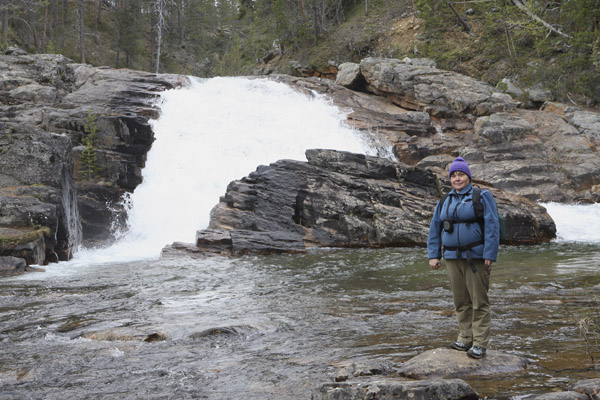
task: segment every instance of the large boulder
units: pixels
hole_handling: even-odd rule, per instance
[[[388,105],[379,107],[380,113],[365,104],[375,104],[365,95],[360,102],[353,100],[351,105],[349,100],[358,97],[339,90],[327,89],[327,93],[342,107],[349,107],[353,110],[348,116],[348,122],[361,129],[373,132],[385,138],[400,161],[415,166],[430,157],[455,157],[460,154],[469,162],[476,177],[492,184],[496,187],[538,201],[572,202],[577,201],[600,202],[600,194],[597,188],[600,183],[600,158],[597,143],[600,137],[600,114],[567,105],[545,102],[541,110],[523,110],[520,103],[494,87],[460,74],[437,69],[424,63],[366,57],[360,64],[343,64],[342,75],[338,82],[347,87],[375,94],[379,102],[387,99]],[[409,112],[421,112],[429,115],[429,120],[423,119],[416,125],[397,119],[391,124],[390,119]]]
[[[480,397],[467,383],[459,379],[446,380],[438,379],[415,381],[388,378],[364,382],[335,382],[322,384],[318,389],[314,390],[311,399],[316,400],[335,400],[376,399],[421,400],[476,400]]]
[[[526,358],[493,350],[488,350],[485,357],[479,360],[475,360],[467,356],[464,352],[460,352],[450,349],[439,348],[426,351],[411,359],[402,364],[398,369],[398,373],[406,377],[416,379],[443,378],[460,378],[465,379],[515,373],[524,371],[530,362]]]
[[[158,117],[159,109],[155,101],[163,90],[185,85],[190,80],[185,76],[158,74],[122,69],[98,68],[83,64],[76,64],[64,56],[42,54],[30,55],[23,52],[10,51],[0,56],[0,141],[2,148],[0,155],[0,193],[11,206],[3,210],[3,226],[13,228],[5,244],[18,243],[19,250],[2,247],[2,254],[23,254],[21,247],[26,242],[31,250],[27,252],[26,263],[44,263],[68,258],[82,239],[88,246],[111,239],[114,211],[123,212],[119,202],[123,194],[134,189],[142,181],[141,170],[154,138],[149,119]],[[85,174],[81,156],[85,147],[84,138],[93,133],[96,138],[93,142],[94,174]],[[40,232],[44,232],[41,246],[38,239]],[[23,215],[35,216],[25,221]],[[27,242],[34,235],[35,241]],[[18,231],[23,237],[16,237]]]
[[[435,173],[429,170],[392,161],[388,159],[332,150],[307,150],[306,155],[308,162],[281,160],[268,166],[261,166],[247,177],[230,183],[225,194],[212,211],[208,229],[197,232],[196,247],[208,253],[234,254],[302,251],[311,247],[362,247],[425,246],[433,210],[442,193],[442,187]],[[555,225],[543,207],[522,197],[493,190],[501,210],[506,216],[508,243],[544,243],[555,237]],[[171,254],[176,248],[185,249],[185,245],[177,244],[164,251]]]
[[[485,83],[461,74],[442,70],[426,65],[392,59],[376,58],[366,58],[361,61],[360,66],[361,73],[366,82],[368,91],[388,98],[396,104],[404,108],[426,111],[432,116],[441,117],[452,117],[467,118],[471,115],[476,116],[487,115],[497,112],[514,110],[519,106],[519,102],[515,101],[508,95],[500,92],[493,87]]]

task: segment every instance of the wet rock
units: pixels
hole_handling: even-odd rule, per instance
[[[238,331],[232,327],[217,327],[211,328],[190,335],[191,338],[195,339],[208,337],[220,335],[239,335]]]
[[[212,211],[208,229],[198,231],[196,244],[201,253],[232,254],[296,252],[312,247],[356,247],[425,246],[432,214],[441,192],[440,182],[432,171],[381,158],[330,150],[308,150],[306,154],[308,162],[281,160],[268,166],[262,166],[242,180],[231,182],[226,193]],[[491,189],[506,220],[508,243],[540,243],[551,240],[555,235],[556,228],[544,208],[521,197]],[[186,246],[174,245],[162,252],[167,254],[176,247],[185,251]]]
[[[166,334],[159,332],[151,332],[153,333],[141,332],[133,328],[128,328],[121,327],[117,328],[113,328],[99,331],[85,333],[81,337],[91,340],[100,341],[139,341],[150,342],[167,340],[169,338]]]
[[[5,275],[13,275],[25,272],[26,263],[23,258],[7,256],[0,256],[0,276]]]
[[[544,394],[535,396],[529,398],[533,400],[590,400],[590,397],[584,394],[576,392],[570,391],[560,391],[562,392],[557,392]]]
[[[335,382],[343,382],[347,380],[351,377],[362,377],[378,375],[390,375],[395,372],[391,366],[384,362],[372,362],[367,364],[358,362],[360,363],[351,363],[340,368],[336,373],[334,379]]]
[[[207,250],[199,247],[193,243],[175,242],[171,244],[164,247],[161,251],[161,258],[176,258],[184,256],[188,256],[194,258],[203,258],[209,255],[214,255],[222,251],[217,245],[212,249]],[[224,234],[228,234],[227,232],[223,232]]]
[[[442,378],[465,378],[482,377],[494,375],[514,373],[523,371],[527,366],[529,362],[526,358],[497,351],[488,349],[486,356],[480,360],[476,360],[469,357],[465,353],[449,349],[438,348],[424,352],[402,364],[398,369],[398,373],[409,378],[420,379],[425,379],[437,377]]]
[[[338,382],[322,384],[319,388],[313,391],[311,399],[316,400],[323,400],[390,399],[448,400],[454,399],[459,400],[475,400],[479,398],[476,392],[464,381],[457,379],[448,380],[438,379],[433,379],[414,381],[388,378],[375,381],[363,382]]]
[[[37,230],[46,227],[45,248],[42,252],[41,260],[34,252],[27,260],[28,264],[43,264],[47,258],[43,256],[47,251],[49,261],[56,255],[62,260],[68,260],[81,238],[81,229],[73,180],[73,163],[70,139],[66,136],[49,133],[37,127],[20,124],[0,122],[0,141],[2,148],[0,159],[0,201],[3,211],[0,220],[0,227],[16,227]],[[10,255],[5,247],[2,254]],[[17,254],[21,249],[14,249]]]
[[[568,387],[569,390],[586,394],[590,399],[594,400],[598,400],[600,397],[600,379],[588,379],[577,382],[573,384]]]
[[[22,370],[6,369],[2,368],[4,369],[0,369],[0,385],[4,385],[20,383],[25,382],[30,382],[35,380],[37,376],[36,372],[33,370]]]
[[[141,170],[145,161],[145,156],[153,141],[153,133],[148,120],[157,117],[158,109],[155,100],[162,90],[185,85],[188,77],[120,69],[100,68],[75,63],[61,55],[37,54],[31,55],[18,51],[8,51],[0,56],[0,165],[0,189],[18,186],[22,189],[28,188],[31,196],[58,206],[54,214],[47,217],[57,223],[56,237],[47,238],[48,256],[44,262],[69,258],[73,248],[82,238],[93,244],[110,238],[114,200],[127,191],[133,190],[141,181]],[[95,146],[100,172],[96,179],[79,186],[79,191],[75,190],[73,180],[82,180],[79,159],[82,141],[92,123],[97,127]],[[77,203],[82,203],[85,216],[83,228],[79,222]],[[40,186],[50,187],[63,191],[48,196]],[[69,187],[58,183],[71,180]],[[103,197],[112,200],[103,203]]]
[[[365,137],[372,141],[371,145],[375,148],[379,147],[384,155],[389,146],[407,140],[411,135],[426,136],[434,134],[436,130],[428,113],[420,111],[409,110],[402,108],[382,97],[372,94],[351,90],[328,80],[309,78],[302,78],[279,75],[269,77],[269,78],[289,85],[309,96],[314,96],[314,92],[324,94],[331,98],[335,105],[349,112],[347,122],[357,130],[365,132]]]
[[[125,226],[125,222],[126,216],[121,204],[123,191],[117,184],[104,181],[99,183],[83,182],[79,182],[76,186],[78,194],[78,204],[79,214],[83,232],[85,232],[85,241],[87,245],[101,244],[106,243],[108,238],[114,233],[114,229]],[[106,223],[111,220],[111,224]]]

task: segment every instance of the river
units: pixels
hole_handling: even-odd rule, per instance
[[[0,279],[0,399],[307,399],[319,383],[331,381],[339,367],[351,363],[383,365],[391,369],[423,351],[448,345],[457,334],[445,270],[430,271],[424,249],[323,249],[300,255],[159,259],[161,247],[176,240],[192,242],[195,230],[207,226],[209,212],[230,181],[242,177],[260,165],[282,158],[303,159],[304,148],[333,148],[371,153],[364,140],[343,125],[344,113],[318,96],[306,98],[279,84],[223,78],[197,82],[191,89],[165,92],[161,118],[155,122],[157,141],[149,155],[143,183],[129,199],[129,225],[115,245],[106,249],[81,249],[72,261],[47,266],[45,272]],[[533,367],[514,376],[468,381],[480,395],[493,399],[523,399],[533,394],[565,388],[570,382],[598,376],[577,326],[582,315],[600,305],[590,300],[590,290],[598,297],[600,249],[600,210],[598,206],[546,204],[558,227],[559,238],[550,244],[527,247],[503,246],[492,273],[493,332],[490,348],[530,358]]]

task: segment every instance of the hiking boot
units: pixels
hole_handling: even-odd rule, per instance
[[[466,351],[470,349],[471,348],[471,344],[466,344],[459,342],[453,342],[450,346],[452,349],[460,351]]]
[[[480,359],[485,356],[486,352],[486,349],[482,347],[478,346],[473,346],[467,351],[467,355],[472,358],[476,359]]]

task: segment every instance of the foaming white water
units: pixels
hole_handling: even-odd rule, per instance
[[[600,204],[573,205],[556,203],[545,203],[541,205],[547,209],[548,213],[553,219],[556,225],[557,231],[557,241],[574,242],[600,243],[600,229],[597,228],[600,226]]]
[[[281,159],[305,160],[305,150],[311,148],[324,148],[374,154],[356,132],[344,125],[346,115],[321,96],[309,97],[299,93],[284,84],[265,80],[252,80],[241,78],[216,78],[207,80],[195,80],[191,87],[163,92],[161,100],[161,117],[152,123],[156,139],[150,152],[143,172],[144,181],[129,198],[128,231],[112,248],[97,250],[83,250],[77,253],[72,263],[94,264],[156,258],[164,246],[175,241],[193,242],[196,230],[204,228],[208,225],[210,211],[224,193],[229,182],[246,176],[260,165],[268,164]]]

